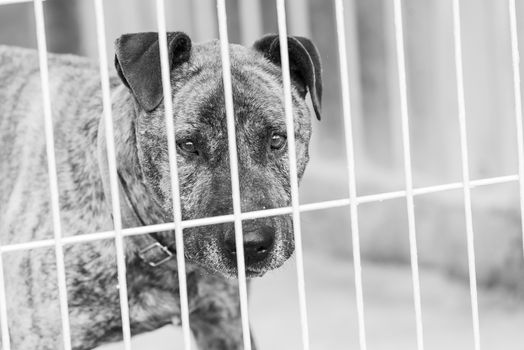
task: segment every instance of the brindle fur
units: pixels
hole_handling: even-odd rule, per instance
[[[53,231],[43,129],[43,110],[37,54],[31,50],[0,47],[0,236],[2,245],[52,238]],[[86,59],[72,56],[49,55],[50,82],[58,175],[62,231],[65,236],[112,230],[112,218],[100,171],[102,101],[98,67]],[[181,153],[178,157],[183,219],[190,219],[232,213],[227,137],[219,43],[213,41],[193,46],[190,59],[171,73],[175,127],[177,140],[192,136],[204,150],[198,160]],[[266,145],[269,129],[285,131],[281,70],[256,50],[230,44],[243,211],[286,206],[290,201],[287,152],[272,154]],[[145,225],[172,221],[172,214],[167,145],[163,103],[151,113],[143,111],[116,75],[111,77],[112,107],[119,175],[130,203]],[[233,233],[232,223],[184,230],[191,326],[200,349],[242,349],[242,344],[237,283],[235,263],[223,253],[222,240]],[[115,250],[112,239],[64,246],[73,350],[91,349],[105,342],[119,341],[122,337]],[[3,262],[7,291],[9,326],[13,349],[55,350],[63,347],[62,342],[54,248],[40,248],[25,252],[5,254]],[[132,334],[138,334],[162,327],[180,317],[177,267],[174,259],[156,269],[137,258],[136,251],[152,241],[148,236],[133,236],[125,239],[128,291]],[[276,245],[269,261],[262,266],[247,267],[251,278],[283,264],[293,252],[292,225],[289,215],[243,223],[244,227],[266,223],[276,227]],[[301,94],[293,87],[293,95],[298,167],[300,178],[308,160],[308,144],[310,137],[310,114]],[[167,241],[173,242],[174,232],[164,232],[160,235]]]

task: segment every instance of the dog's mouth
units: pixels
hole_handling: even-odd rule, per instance
[[[268,270],[260,271],[250,269],[246,269],[245,272],[246,278],[253,278],[262,277],[267,271]]]
[[[264,268],[254,268],[249,266],[245,266],[245,278],[249,279],[261,277],[267,272],[272,269],[268,267]],[[239,277],[238,273],[238,269],[235,261],[234,265],[230,266],[226,268],[219,269],[215,271],[223,275],[228,278],[237,279]]]

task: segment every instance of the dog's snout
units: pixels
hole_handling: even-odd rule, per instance
[[[270,251],[273,245],[275,233],[273,227],[265,226],[259,230],[247,232],[244,235],[244,247],[246,260],[248,264],[255,263],[262,260],[266,258]]]
[[[256,228],[251,228],[244,230],[243,235],[244,254],[246,265],[252,265],[265,259],[269,254],[273,246],[275,237],[275,229],[269,225]],[[235,234],[233,234],[225,240],[226,246],[229,252],[236,256]]]

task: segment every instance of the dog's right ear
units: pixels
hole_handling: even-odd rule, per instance
[[[157,108],[163,100],[163,92],[162,85],[158,33],[149,32],[145,33],[126,34],[117,39],[115,43],[115,65],[119,76],[123,83],[129,88],[139,104],[145,111],[149,112]],[[190,38],[184,33],[180,32],[171,32],[167,34],[167,41],[170,70],[174,69],[179,65],[189,60],[192,46]]]
[[[322,83],[322,72],[320,55],[316,47],[310,39],[304,37],[294,36],[288,36],[289,65],[291,76],[297,83],[303,98],[308,90],[318,120],[321,120],[321,105],[323,84]],[[254,49],[264,54],[265,57],[281,67],[280,46],[279,35],[273,34],[268,34],[254,43]]]

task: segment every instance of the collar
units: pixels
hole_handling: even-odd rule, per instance
[[[175,242],[166,242],[158,231],[138,236],[138,248],[134,250],[135,255],[142,261],[152,267],[157,267],[169,261],[176,255]],[[118,187],[121,200],[120,204],[122,224],[123,227],[137,227],[146,225],[131,202],[127,188],[124,184],[124,180],[121,175],[117,170]],[[98,130],[98,163],[100,171],[105,198],[109,209],[112,210],[111,192],[110,188],[108,162],[106,147],[105,128],[103,118],[101,118]]]
[[[175,255],[174,249],[171,249],[170,246],[164,245],[158,241],[157,241],[137,251],[137,256],[145,263],[152,267],[157,267],[172,259]]]
[[[136,255],[144,262],[152,267],[157,267],[172,259],[176,254],[175,242],[167,243],[162,237],[160,233],[156,232],[152,232],[147,234],[142,235],[148,242],[145,243],[142,248],[136,249]],[[123,185],[124,181],[119,172],[117,172],[118,178],[119,192],[123,201],[121,201],[122,223],[129,224],[134,223],[133,227],[146,225],[130,201],[127,187]]]

